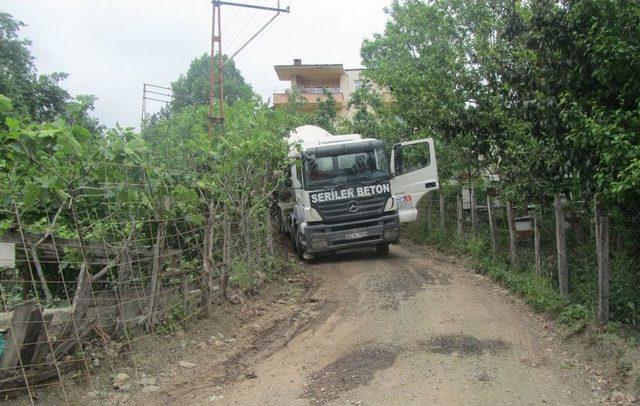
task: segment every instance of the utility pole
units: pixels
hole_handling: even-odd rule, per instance
[[[209,109],[208,114],[209,120],[208,131],[211,138],[214,124],[218,124],[223,122],[224,116],[223,99],[224,101],[223,86],[222,51],[221,36],[221,5],[214,0],[212,2],[212,34],[211,41],[210,64],[210,86]],[[218,86],[218,97],[219,113],[216,117],[214,114],[215,105],[214,98],[216,83]],[[217,69],[215,66],[215,48],[216,42],[218,45],[218,57],[219,63]],[[218,21],[216,35],[216,13]],[[217,71],[217,82],[216,79],[216,69]]]
[[[172,89],[167,87],[145,83],[143,83],[143,91],[142,104],[141,121],[140,130],[142,131],[148,119],[147,106],[147,100],[151,100],[167,104],[171,102],[173,98]],[[170,98],[168,99],[170,100],[162,99],[158,96]]]
[[[222,43],[221,10],[223,5],[230,6],[276,12],[276,15],[265,24],[240,47],[228,60],[231,60],[249,44],[253,40],[282,12],[290,13],[289,6],[286,9],[280,8],[280,0],[277,0],[277,7],[270,7],[225,1],[212,0],[212,26],[210,64],[210,91],[208,116],[209,120],[208,127],[209,136],[212,137],[213,129],[214,124],[222,124],[224,121],[224,107],[223,74],[224,62],[222,56]],[[216,116],[215,112],[215,93],[216,85],[218,88],[218,112]],[[218,59],[217,65],[215,60],[216,42],[217,44]]]

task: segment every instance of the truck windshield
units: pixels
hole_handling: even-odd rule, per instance
[[[316,158],[312,161],[305,161],[304,166],[305,188],[321,187],[342,185],[369,180],[377,181],[389,178],[389,169],[384,149],[380,146],[366,150],[358,151],[350,151],[334,155],[320,156],[316,152]]]

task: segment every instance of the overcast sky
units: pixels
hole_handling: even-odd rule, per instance
[[[72,94],[93,94],[98,97],[95,114],[104,124],[140,127],[142,82],[167,86],[187,69],[191,60],[210,49],[211,1],[205,0],[3,0],[1,8],[26,24],[20,34],[33,42],[31,50],[40,73],[67,72],[71,77],[62,85]],[[246,79],[265,100],[276,90],[286,88],[289,84],[278,81],[272,65],[291,63],[293,58],[301,58],[304,63],[343,63],[347,69],[361,66],[359,51],[363,39],[383,30],[386,17],[383,10],[392,0],[281,0],[281,7],[291,6],[291,13],[282,15],[236,58],[237,65]],[[231,54],[272,16],[271,12],[223,6],[223,53]],[[235,0],[235,2],[275,6],[278,0]],[[159,109],[160,103],[150,101],[149,110]]]

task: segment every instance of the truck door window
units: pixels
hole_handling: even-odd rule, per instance
[[[394,168],[396,175],[412,172],[426,167],[430,165],[430,152],[428,143],[416,143],[418,144],[401,145],[397,145],[394,147],[395,159],[395,168]]]

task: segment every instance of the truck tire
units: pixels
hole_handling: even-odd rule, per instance
[[[297,228],[294,230],[295,236],[293,239],[294,241],[294,246],[296,253],[297,256],[299,260],[304,260],[305,258],[305,250],[300,240],[300,234]]]
[[[276,216],[277,218],[279,229],[280,232],[287,237],[289,237],[289,234],[284,225],[284,220],[282,216],[282,211],[278,208]]]
[[[389,254],[389,244],[387,243],[381,243],[376,245],[376,251],[377,255],[381,256],[385,256]]]

